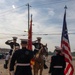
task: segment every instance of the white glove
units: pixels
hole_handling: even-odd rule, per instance
[[[38,52],[35,56],[37,59],[39,56]]]
[[[14,71],[10,71],[10,75],[14,75]]]
[[[8,42],[12,41],[13,40],[8,40]]]

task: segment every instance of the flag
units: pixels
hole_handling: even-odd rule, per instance
[[[66,65],[65,72],[64,70],[65,75],[73,75],[74,69],[72,63],[72,58],[70,46],[69,40],[67,27],[66,18],[66,8],[65,10],[63,22],[63,26],[61,40],[61,46],[63,50],[63,53],[65,57]]]
[[[31,17],[30,26],[28,32],[28,49],[31,50],[32,50],[32,19]]]
[[[32,50],[32,14],[31,16],[30,27],[29,26],[28,35],[28,49],[31,50]],[[35,61],[33,57],[30,62],[31,66],[35,64]]]

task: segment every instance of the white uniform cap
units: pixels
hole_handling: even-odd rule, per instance
[[[12,37],[13,39],[17,39],[17,37]]]
[[[40,38],[42,37],[37,37],[38,40],[42,39]]]
[[[28,40],[29,39],[20,39],[22,44],[27,44]]]
[[[62,50],[62,48],[58,46],[55,46],[55,49],[58,50]]]

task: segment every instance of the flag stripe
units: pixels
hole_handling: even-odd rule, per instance
[[[63,53],[66,57],[65,58],[66,62],[68,62],[72,64],[72,63],[67,54]]]
[[[64,49],[64,53],[68,55],[70,59],[71,60],[72,60],[71,53],[69,50],[71,48],[68,48],[67,44],[64,44],[63,42]],[[63,39],[63,41],[64,41],[64,40]]]
[[[65,57],[66,62],[72,64],[72,63],[69,59]]]
[[[73,75],[74,70],[75,69],[71,70],[70,75]],[[73,66],[72,67],[73,69]]]
[[[70,46],[67,39],[63,37],[63,44],[65,44],[68,48],[68,50],[70,50]]]
[[[67,73],[70,67],[70,64],[67,64],[67,66],[65,72],[66,73]]]
[[[68,52],[70,49],[67,43],[65,43],[67,42],[63,40],[64,47],[66,45]]]
[[[69,53],[66,52],[68,51],[64,50],[66,57],[68,55],[69,59],[72,60],[72,58],[69,54]]]
[[[69,59],[72,60],[71,54],[69,53],[67,49],[64,49],[64,53],[68,55]]]

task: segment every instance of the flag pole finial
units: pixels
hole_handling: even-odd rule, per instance
[[[66,11],[67,7],[66,4],[64,8]]]

